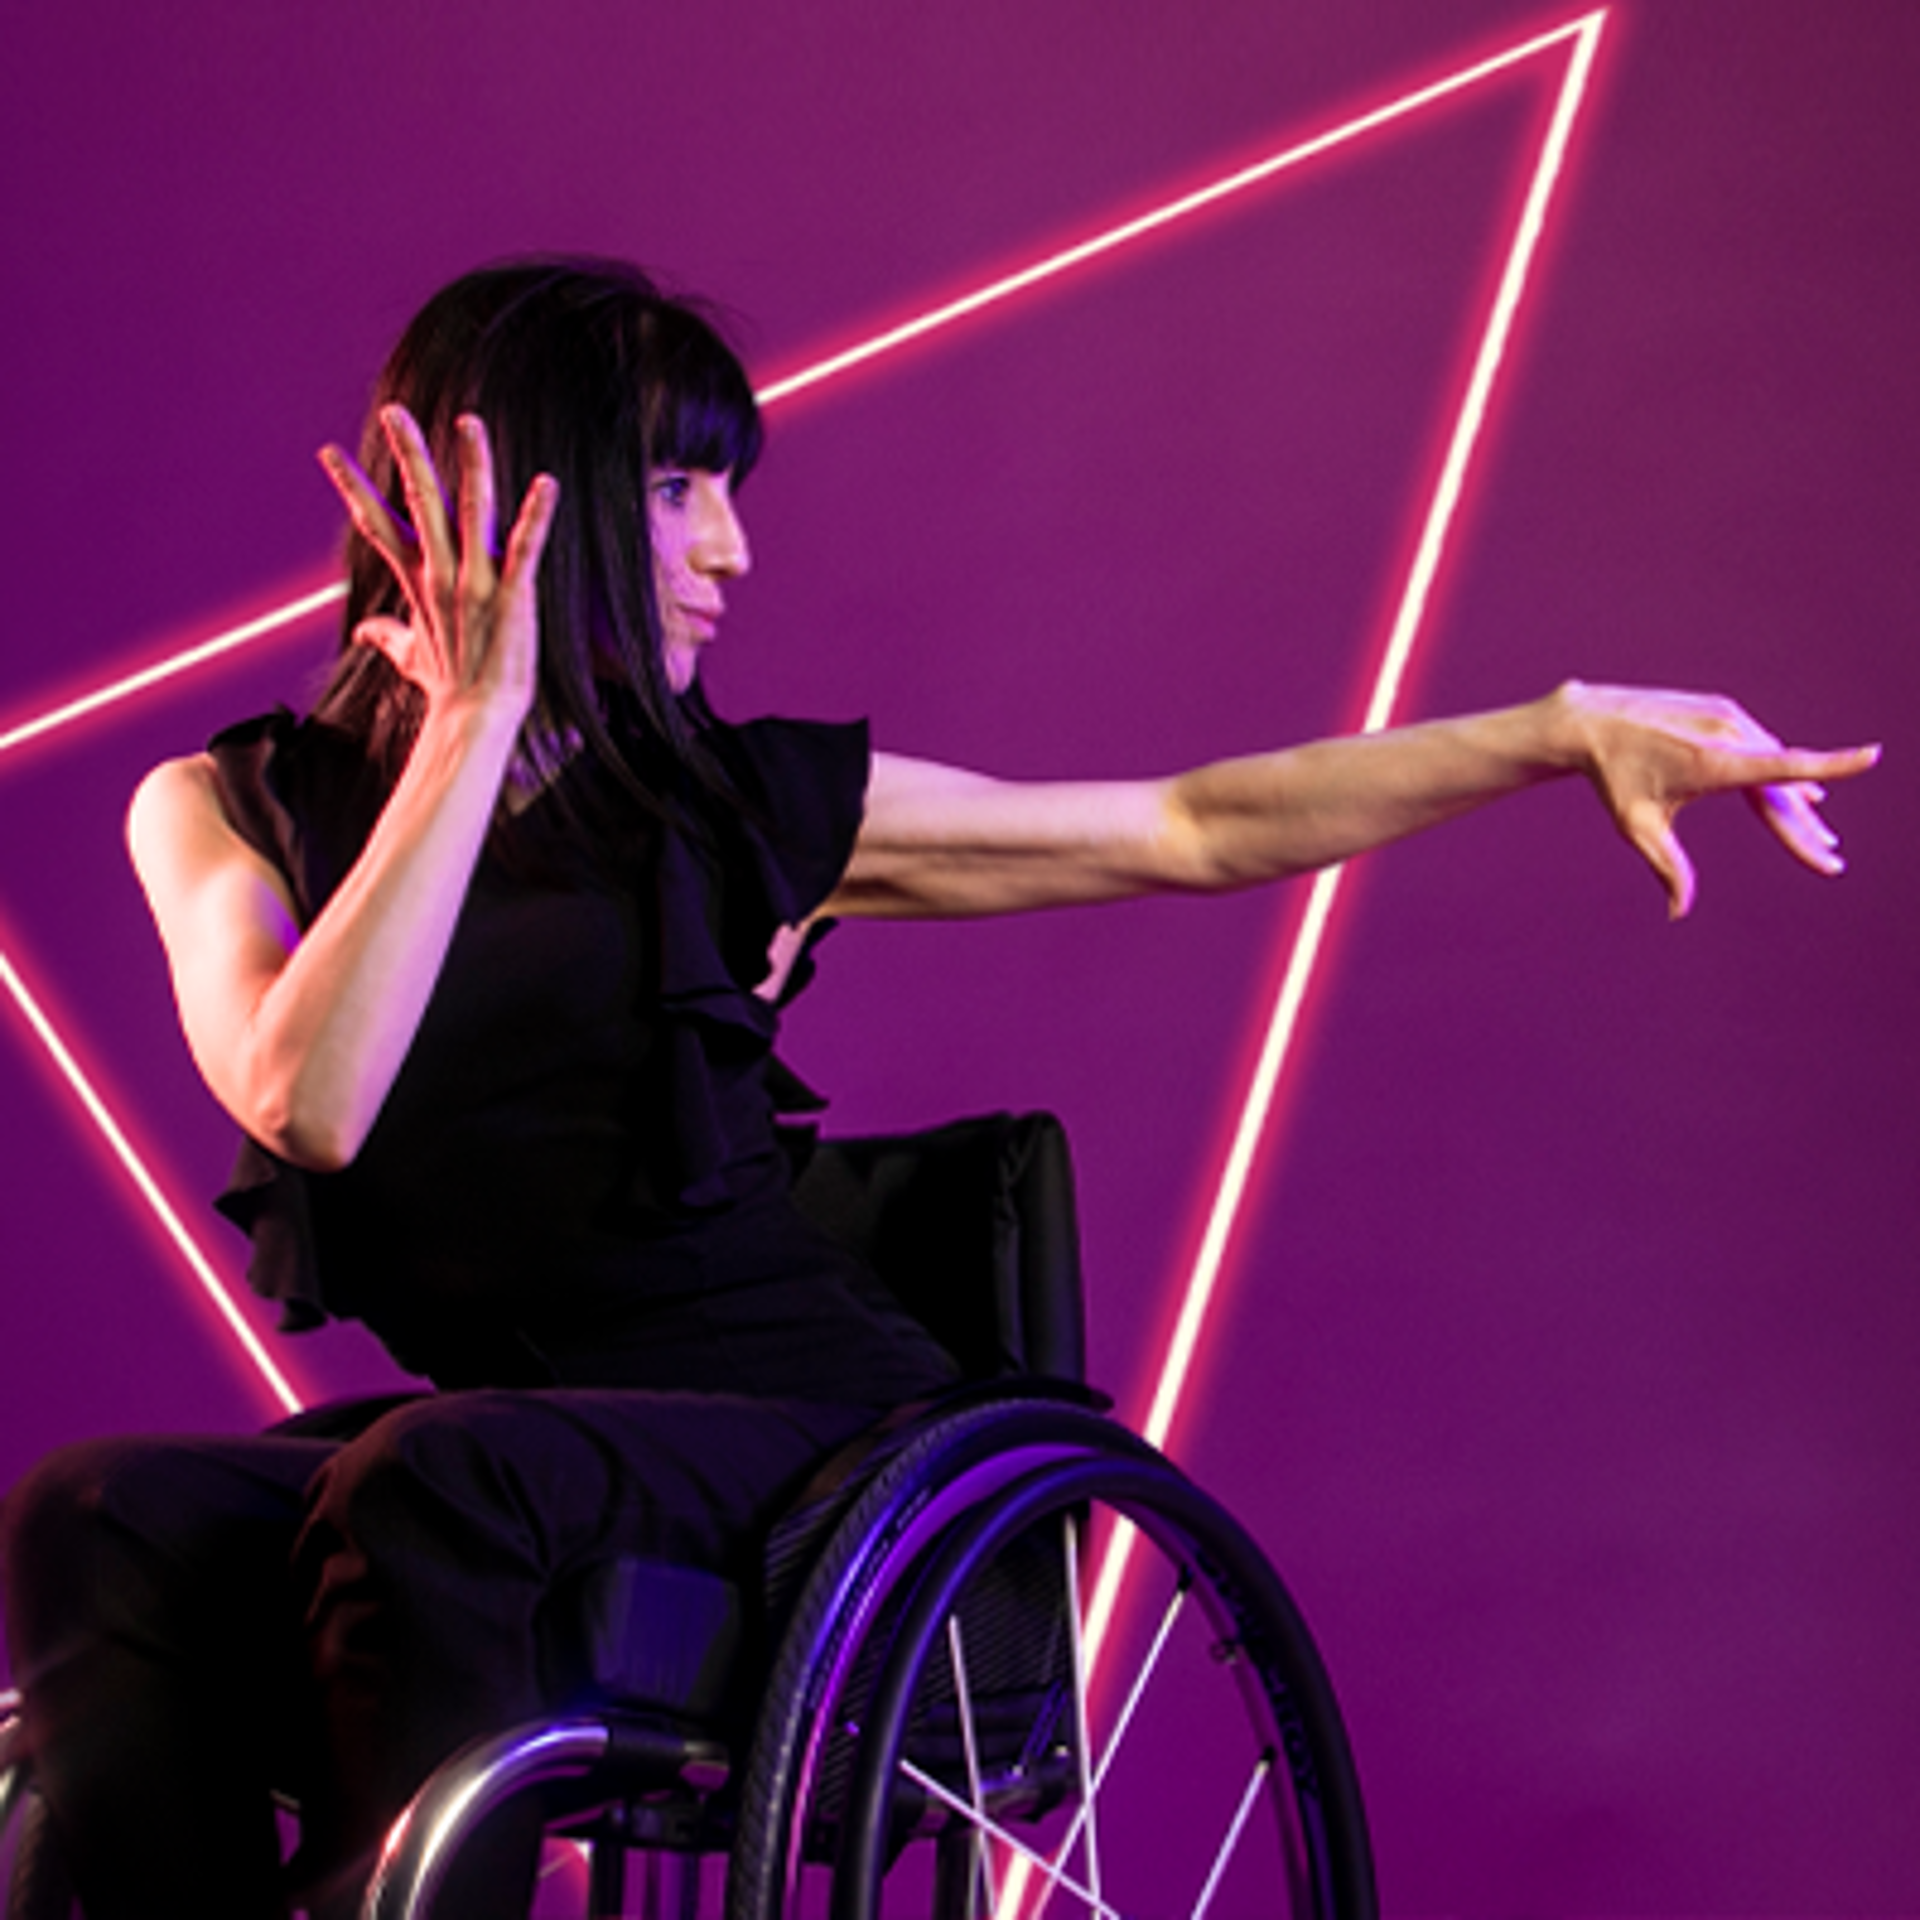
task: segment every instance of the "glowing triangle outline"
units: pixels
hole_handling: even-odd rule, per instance
[[[1570,48],[1567,66],[1474,360],[1362,724],[1370,732],[1390,722],[1560,173],[1607,16],[1604,7],[1516,43],[1183,195],[825,357],[760,389],[763,404],[772,405],[1062,275],[1330,150],[1363,137],[1563,44]],[[1245,1197],[1252,1160],[1276,1096],[1342,879],[1338,867],[1315,876],[1293,945],[1170,1337],[1143,1430],[1156,1445],[1168,1440]],[[54,1069],[275,1400],[292,1411],[300,1400],[252,1331],[228,1290],[8,954],[0,946],[0,983]],[[0,731],[0,755],[297,623],[339,601],[345,589],[331,585]],[[1119,1583],[1121,1556],[1111,1556],[1096,1583],[1088,1629],[1096,1644]]]

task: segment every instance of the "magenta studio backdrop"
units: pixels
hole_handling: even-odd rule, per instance
[[[1884,737],[1888,764],[1831,804],[1855,870],[1835,885],[1793,871],[1736,803],[1693,819],[1704,896],[1680,929],[1582,791],[1549,789],[1363,863],[1343,891],[1171,1448],[1261,1536],[1315,1623],[1358,1743],[1390,1913],[1920,1912],[1920,1422],[1914,1099],[1916,583],[1920,16],[1905,0],[1619,0],[1605,28],[1402,699],[1409,718],[1533,695],[1568,673],[1727,688],[1812,745]],[[77,2],[11,25],[0,92],[5,602],[0,728],[325,581],[338,532],[311,449],[349,432],[389,337],[430,288],[478,260],[539,246],[629,254],[727,302],[765,379],[1575,17],[1519,0],[751,6],[134,7]],[[1570,59],[1566,42],[1019,300],[783,404],[744,504],[758,562],[710,669],[722,711],[869,715],[883,744],[1010,774],[1148,773],[1357,722]],[[1303,901],[1304,890],[965,927],[843,929],[789,1037],[846,1130],[1022,1105],[1061,1112],[1080,1161],[1098,1376],[1139,1417]],[[231,1136],[191,1074],[118,831],[144,767],[309,684],[333,641],[323,616],[129,704],[0,753],[0,951],[39,994],[230,1281],[239,1250],[208,1212]],[[0,1483],[57,1441],[107,1429],[254,1425],[274,1408],[7,999],[0,1000],[0,1334],[7,1358]],[[272,1349],[306,1395],[386,1380],[384,1363],[349,1329]]]

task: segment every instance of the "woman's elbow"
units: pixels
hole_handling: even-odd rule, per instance
[[[336,1173],[350,1165],[359,1154],[371,1125],[371,1116],[361,1116],[351,1104],[297,1072],[282,1076],[261,1075],[239,1100],[223,1101],[245,1132],[277,1158],[311,1173]]]
[[[323,1174],[339,1173],[352,1164],[364,1142],[364,1134],[351,1129],[307,1124],[295,1124],[279,1130],[276,1138],[261,1142],[279,1158],[305,1171]]]
[[[1177,789],[1169,791],[1147,849],[1144,870],[1148,890],[1167,894],[1200,895],[1230,892],[1250,884],[1250,879],[1231,858],[1223,834],[1202,818]]]

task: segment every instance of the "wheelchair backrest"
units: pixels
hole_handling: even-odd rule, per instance
[[[969,1379],[983,1380],[1021,1373],[1081,1382],[1085,1371],[1084,1305],[1071,1163],[1062,1126],[1050,1113],[998,1113],[912,1133],[824,1140],[815,1144],[794,1185],[795,1200],[808,1217],[872,1266],[897,1297],[956,1359]]]

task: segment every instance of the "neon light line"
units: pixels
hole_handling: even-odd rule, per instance
[[[1390,724],[1461,494],[1464,477],[1485,423],[1488,402],[1543,226],[1545,209],[1560,174],[1575,112],[1586,87],[1602,16],[1596,15],[1577,41],[1483,336],[1362,725],[1363,733],[1379,732]],[[1264,1128],[1292,1042],[1305,993],[1341,883],[1343,869],[1334,866],[1317,875],[1236,1132],[1144,1431],[1151,1444],[1163,1445],[1169,1435],[1198,1335],[1245,1192],[1257,1139]]]
[[[771,384],[758,396],[769,405],[880,357],[1269,180],[1285,170],[1359,138],[1521,62],[1567,38],[1588,32],[1602,16],[1595,14],[1550,31],[1250,165],[1218,181],[1164,203],[1092,237],[1051,254],[967,294]]]
[[[182,1221],[89,1079],[4,951],[0,951],[0,985],[13,998],[38,1040],[218,1312],[280,1405],[289,1414],[300,1411],[303,1403],[236,1306]]]
[[[346,585],[337,582],[56,707],[31,720],[0,733],[0,754],[235,650],[345,598]]]
[[[1523,207],[1367,708],[1362,731],[1378,732],[1390,723],[1470,463],[1538,244],[1581,100],[1585,93],[1605,16],[1602,9],[1568,29],[1576,41]],[[1342,882],[1344,868],[1335,866],[1316,875],[1241,1110],[1143,1428],[1144,1438],[1163,1448],[1171,1434],[1250,1181],[1251,1169],[1287,1064],[1308,990]],[[1132,1547],[1131,1530],[1117,1536],[1102,1563],[1089,1613],[1088,1639],[1097,1649],[1110,1624]]]
[[[1393,711],[1443,548],[1454,519],[1469,461],[1479,440],[1494,383],[1544,227],[1546,211],[1560,178],[1573,125],[1586,91],[1605,18],[1603,9],[1577,25],[1575,42],[1456,425],[1382,668],[1361,730],[1371,733],[1385,728]]]
[[[1109,228],[1088,239],[1048,255],[967,294],[757,388],[756,400],[766,408],[894,351],[1269,180],[1288,169],[1348,143],[1520,63],[1565,40],[1596,34],[1605,9],[1536,37]],[[336,584],[268,613],[240,627],[82,697],[0,735],[0,752],[245,644],[345,597],[345,586]]]

